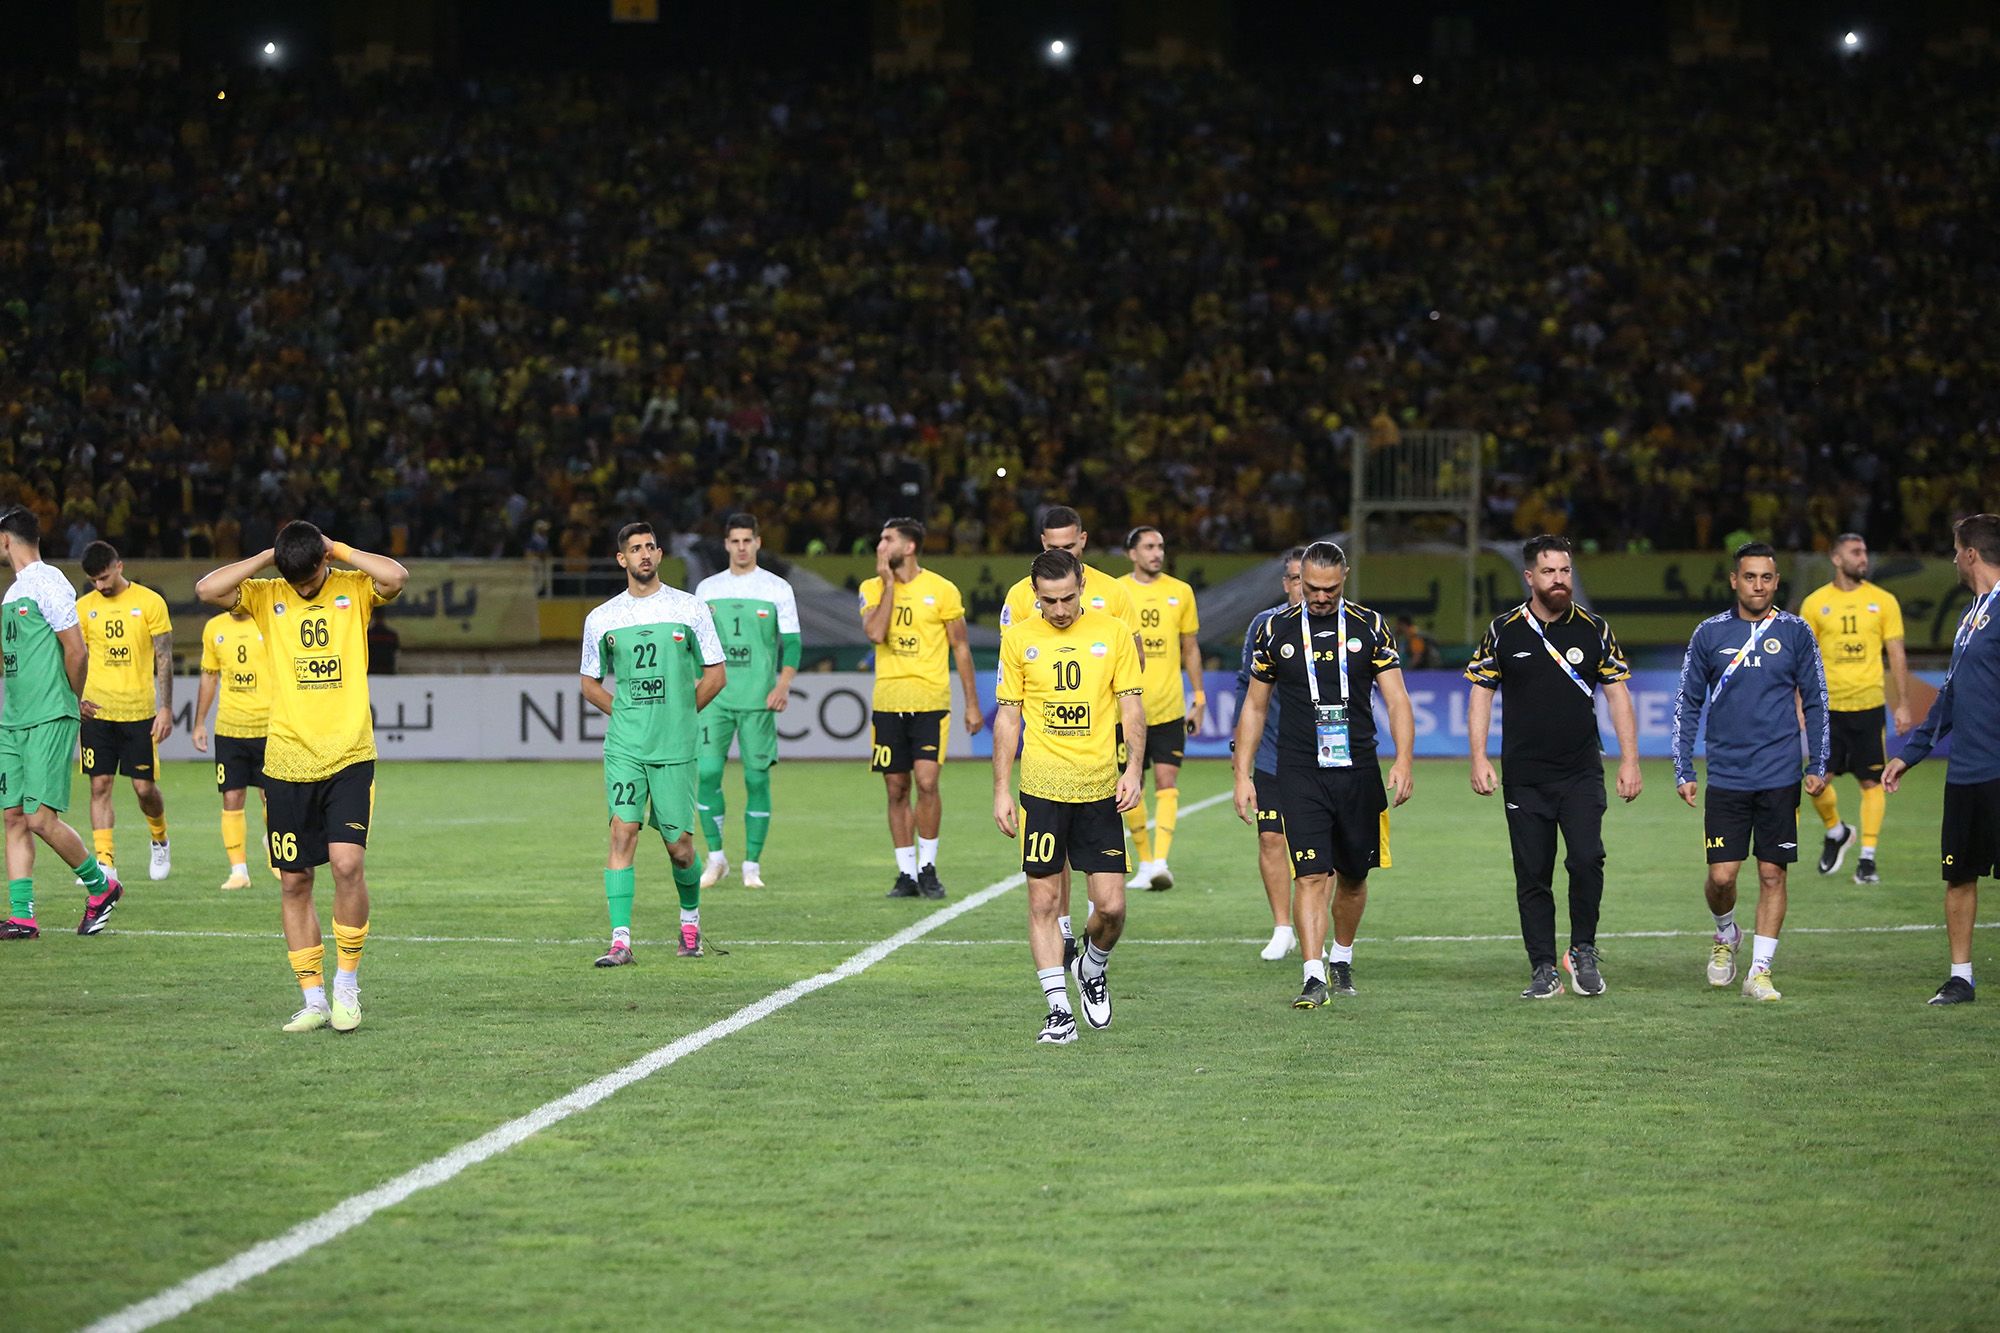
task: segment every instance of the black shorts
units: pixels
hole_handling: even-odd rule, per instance
[[[1142,769],[1160,765],[1178,767],[1184,764],[1187,733],[1185,716],[1147,727]],[[1122,722],[1117,729],[1117,763],[1121,771],[1129,761],[1130,751],[1123,741]]]
[[[873,712],[871,771],[895,774],[911,772],[915,762],[940,762],[944,759],[949,731],[949,710],[918,712]]]
[[[1883,712],[1879,709],[1856,711],[1829,711],[1830,746],[1827,772],[1829,777],[1842,774],[1851,774],[1864,781],[1879,781],[1886,762],[1885,751],[1886,741]]]
[[[1755,860],[1772,864],[1791,864],[1798,859],[1797,815],[1801,788],[1797,784],[1760,791],[1737,791],[1707,787],[1704,799],[1704,830],[1707,864],[1738,863],[1750,858],[1754,844]]]
[[[1389,866],[1387,798],[1378,764],[1368,762],[1348,769],[1322,769],[1306,764],[1285,767],[1278,785],[1278,807],[1291,854],[1294,879],[1336,872],[1351,880],[1363,879],[1375,868]]]
[[[1122,876],[1128,873],[1123,819],[1112,796],[1084,803],[1061,802],[1024,793],[1019,797],[1022,813],[1023,872],[1030,877],[1045,877],[1061,873],[1065,866],[1086,874],[1114,873]]]
[[[216,736],[214,750],[218,791],[242,790],[253,787],[262,788],[264,781],[262,773],[267,739]]]
[[[1256,797],[1257,830],[1260,834],[1269,833],[1284,835],[1285,825],[1278,805],[1279,797],[1278,779],[1275,774],[1256,769],[1252,774]]]
[[[1941,836],[1941,871],[1943,880],[1948,884],[1966,883],[1980,877],[2000,874],[2000,779],[1979,783],[1955,784],[1947,781],[1944,790]]]
[[[371,760],[352,764],[326,778],[309,782],[291,782],[266,776],[262,784],[266,800],[266,821],[271,863],[280,870],[305,870],[327,863],[329,843],[355,843],[365,847],[372,814],[375,762]]]
[[[82,719],[79,737],[83,773],[87,776],[108,776],[122,773],[135,779],[154,781],[158,776],[157,746],[152,737],[152,721],[108,721],[100,719]]]

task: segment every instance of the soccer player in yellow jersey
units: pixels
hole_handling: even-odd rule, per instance
[[[158,779],[157,745],[172,729],[172,631],[167,605],[157,592],[127,580],[117,551],[108,542],[96,541],[85,547],[81,564],[94,589],[78,599],[77,608],[89,655],[86,696],[81,702],[80,759],[91,788],[90,807],[94,847],[100,865],[114,866],[114,783],[118,773],[127,774],[150,833],[149,877],[158,882],[171,872],[170,841]]]
[[[946,752],[951,704],[950,665],[955,663],[962,685],[967,732],[976,735],[984,724],[959,589],[948,580],[919,566],[919,555],[925,535],[924,525],[914,518],[898,517],[885,522],[876,548],[877,574],[860,587],[860,612],[865,633],[876,648],[872,725],[871,769],[884,775],[890,829],[899,873],[887,897],[941,899],[946,895],[936,867],[941,823],[939,769]],[[914,812],[909,801],[913,782],[917,793]]]
[[[1147,724],[1138,654],[1122,621],[1102,611],[1081,608],[1084,585],[1081,563],[1065,550],[1045,550],[1030,566],[1039,615],[1026,618],[1003,633],[994,738],[994,819],[1004,835],[1021,838],[1029,896],[1029,944],[1048,1010],[1037,1042],[1063,1045],[1076,1039],[1058,918],[1067,906],[1070,870],[1084,873],[1093,911],[1077,966],[1079,998],[1085,1019],[1094,1028],[1106,1028],[1113,1014],[1105,967],[1125,923],[1124,876],[1128,869],[1119,817],[1138,802]],[[1018,812],[1011,780],[1016,748],[1022,748]],[[1117,729],[1121,726],[1130,746],[1121,767]]]
[[[389,557],[358,551],[324,536],[314,524],[296,519],[280,529],[273,548],[213,571],[197,583],[197,596],[211,605],[247,613],[265,637],[272,679],[263,783],[271,860],[281,873],[283,923],[289,960],[303,992],[304,1005],[283,1030],[303,1033],[327,1026],[348,1033],[361,1023],[357,970],[369,928],[370,902],[365,876],[365,847],[372,814],[375,749],[367,675],[367,630],[375,608],[400,595],[409,571]],[[335,884],[333,922],[337,959],[333,1001],[328,1005],[323,978],[324,949],[313,893],[316,866],[330,863]],[[281,578],[252,577],[273,564]],[[332,560],[355,567],[334,571]]]
[[[1147,731],[1143,764],[1153,770],[1156,800],[1155,831],[1149,840],[1144,796],[1125,817],[1140,864],[1126,888],[1159,891],[1171,888],[1174,882],[1168,860],[1177,822],[1178,778],[1188,737],[1199,728],[1206,706],[1198,635],[1199,621],[1194,592],[1189,584],[1164,572],[1167,551],[1159,529],[1144,525],[1129,532],[1125,550],[1133,571],[1119,580],[1129,595],[1138,615]],[[1192,697],[1192,708],[1182,690],[1183,674]]]
[[[227,891],[250,887],[247,857],[246,790],[255,785],[262,799],[262,773],[270,708],[271,680],[264,634],[247,612],[240,609],[213,615],[202,630],[201,680],[191,736],[197,753],[210,753],[208,713],[219,693],[222,701],[215,728],[216,779],[222,801],[221,832],[231,872],[220,888]]]
[[[1900,606],[1894,595],[1867,579],[1870,563],[1866,539],[1857,533],[1838,536],[1829,554],[1833,578],[1807,595],[1797,610],[1818,639],[1828,687],[1830,746],[1826,785],[1812,800],[1827,829],[1818,868],[1822,875],[1836,874],[1858,831],[1843,821],[1832,779],[1840,773],[1853,773],[1860,785],[1859,865],[1853,878],[1856,884],[1878,884],[1877,846],[1887,807],[1881,781],[1886,759],[1883,720],[1885,701],[1884,654],[1894,690],[1894,715],[1899,734],[1907,734],[1918,720],[1910,707],[1911,691]]]

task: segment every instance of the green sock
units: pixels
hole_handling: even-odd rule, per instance
[[[698,764],[698,804],[704,840],[709,852],[723,851],[723,839],[726,808],[723,790],[724,759],[704,756]]]
[[[678,894],[680,906],[683,911],[695,911],[699,909],[701,868],[698,862],[685,868],[677,866],[673,868],[673,880]]]
[[[622,869],[605,869],[604,874],[604,884],[612,929],[630,929],[635,891],[635,867],[627,867]]]
[[[758,770],[745,767],[746,798],[746,861],[759,861],[769,832],[771,820],[771,783],[769,769]]]
[[[75,868],[75,875],[82,880],[87,894],[92,897],[108,891],[108,882],[100,863],[95,855],[87,852],[85,860]]]
[[[10,905],[10,916],[14,919],[31,922],[35,917],[35,908],[33,896],[34,883],[32,877],[10,880],[8,886]]]

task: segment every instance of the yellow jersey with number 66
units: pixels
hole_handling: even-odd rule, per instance
[[[1022,708],[1024,737],[1019,784],[1020,793],[1060,802],[1087,803],[1115,795],[1118,778],[1116,729],[1120,720],[1120,696],[1141,694],[1143,687],[1137,649],[1124,621],[1104,611],[1085,611],[1065,629],[1055,629],[1037,613],[1003,632],[997,697],[1000,704],[1017,704]]]
[[[112,597],[92,590],[77,599],[76,608],[88,652],[88,667],[83,697],[95,703],[98,719],[118,722],[151,721],[157,712],[157,690],[155,636],[172,634],[168,604],[155,590],[128,581],[124,590]]]
[[[367,629],[375,607],[388,601],[365,572],[335,568],[309,600],[282,579],[248,579],[240,586],[237,606],[249,613],[265,637],[272,677],[265,769],[267,777],[297,783],[320,781],[353,764],[376,758],[368,681]]]
[[[266,736],[270,707],[271,676],[264,634],[254,619],[240,619],[226,612],[213,616],[203,627],[201,671],[217,673],[220,689],[215,733],[219,736],[254,740]]]
[[[920,569],[910,581],[894,583],[892,614],[885,641],[876,646],[873,709],[884,712],[948,711],[951,707],[949,624],[964,619],[963,601],[957,585],[929,570]],[[863,617],[882,603],[883,583],[878,575],[860,585],[860,611]]]
[[[1879,710],[1885,705],[1884,644],[1906,638],[1899,600],[1884,588],[1864,580],[1854,590],[1843,592],[1830,582],[1808,594],[1797,610],[1819,642],[1828,690],[1828,708],[1843,712]]]

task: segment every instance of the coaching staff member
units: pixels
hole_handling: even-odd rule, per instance
[[[1552,887],[1558,832],[1565,843],[1572,944],[1562,959],[1578,995],[1595,996],[1605,992],[1595,941],[1604,881],[1602,823],[1607,804],[1595,704],[1597,690],[1603,690],[1619,745],[1618,795],[1629,803],[1642,789],[1629,668],[1607,621],[1576,605],[1570,543],[1560,536],[1542,535],[1523,544],[1528,601],[1493,619],[1464,674],[1472,684],[1468,708],[1472,790],[1487,797],[1501,785],[1486,750],[1495,690],[1502,692],[1505,802],[1522,933],[1533,975],[1523,999],[1550,999],[1564,991],[1556,969],[1555,904]]]

